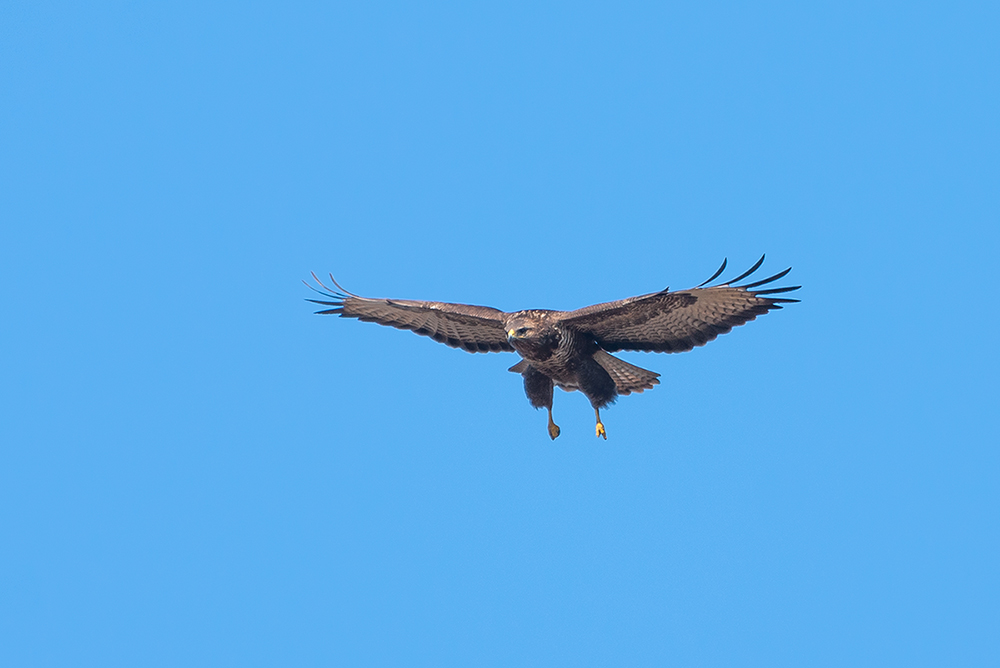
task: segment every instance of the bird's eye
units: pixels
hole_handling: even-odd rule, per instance
[[[517,335],[522,336],[526,334],[530,328],[526,327],[522,327],[517,329]]]

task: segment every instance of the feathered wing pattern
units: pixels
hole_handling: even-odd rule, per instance
[[[592,335],[605,351],[632,350],[662,352],[682,352],[704,344],[772,309],[781,309],[781,303],[797,302],[797,299],[777,298],[768,295],[796,291],[800,286],[753,290],[786,276],[790,268],[766,279],[740,286],[734,285],[759,269],[764,259],[763,255],[757,263],[741,276],[716,286],[703,287],[719,276],[726,267],[725,261],[712,278],[695,288],[675,292],[665,291],[596,305],[566,313],[561,319],[563,325]]]
[[[322,290],[306,285],[331,300],[307,300],[330,308],[316,312],[320,314],[334,314],[412,331],[453,347],[462,348],[470,352],[513,351],[503,326],[503,311],[489,307],[436,302],[364,298],[347,292],[330,276],[331,281],[340,291],[328,289],[313,273],[313,277]]]

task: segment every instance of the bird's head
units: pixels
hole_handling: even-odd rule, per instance
[[[530,338],[537,328],[527,324],[525,324],[508,329],[507,334],[508,340],[523,339]]]
[[[518,350],[524,352],[531,350],[543,348],[551,348],[557,346],[558,335],[553,325],[549,322],[544,313],[536,311],[523,311],[514,314],[506,321],[505,325],[508,341]]]

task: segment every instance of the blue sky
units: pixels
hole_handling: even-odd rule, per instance
[[[13,3],[0,10],[0,378],[0,532],[0,660],[11,666],[520,665],[990,665],[1000,651],[1000,515],[995,308],[1000,94],[997,10],[986,3],[504,3]],[[766,252],[771,271],[790,266],[802,300],[685,355],[622,355],[663,375],[655,391],[624,398],[604,413],[609,441],[595,440],[590,406],[579,393],[556,395],[557,442],[524,397],[512,355],[471,355],[401,331],[313,314],[302,279],[328,271],[359,295],[481,303],[503,309],[570,308],[705,280],[726,256],[737,274]]]

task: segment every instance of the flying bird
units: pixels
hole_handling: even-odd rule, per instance
[[[792,268],[752,283],[735,285],[757,271],[764,261],[764,255],[747,272],[725,283],[709,286],[726,269],[726,260],[711,278],[694,288],[672,292],[667,288],[658,292],[566,311],[530,309],[507,313],[491,307],[438,302],[366,298],[347,292],[330,276],[336,290],[328,288],[312,273],[321,290],[305,284],[329,300],[306,300],[329,308],[315,312],[324,315],[338,315],[412,331],[445,344],[471,352],[516,352],[522,359],[508,370],[522,375],[526,396],[533,407],[548,409],[548,434],[553,440],[561,433],[552,416],[554,386],[567,391],[580,390],[590,401],[596,415],[596,436],[608,438],[599,411],[622,396],[652,388],[659,383],[658,373],[637,367],[610,354],[617,351],[684,352],[700,346],[771,310],[800,300],[770,296],[797,290],[802,286],[756,289],[783,278]]]

